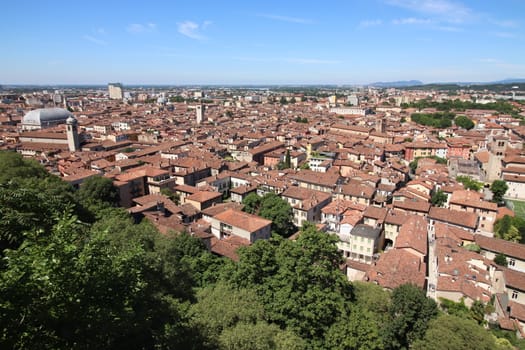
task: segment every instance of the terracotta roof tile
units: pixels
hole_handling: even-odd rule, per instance
[[[398,235],[396,239],[395,248],[399,249],[402,248],[412,248],[421,253],[425,255],[427,254],[427,223],[426,219],[420,216],[415,215],[410,217],[401,227]]]
[[[371,267],[367,275],[370,281],[376,282],[381,286],[385,288],[393,289],[405,283],[412,283],[423,289],[425,284],[426,264],[417,256],[403,249],[391,249],[381,255],[375,266]]]
[[[525,245],[518,243],[511,242],[504,240],[496,238],[487,237],[482,235],[475,235],[475,241],[482,249],[498,253],[502,253],[509,257],[519,258],[517,259],[525,260]]]
[[[229,225],[240,228],[249,232],[254,232],[272,224],[272,221],[265,219],[255,215],[232,209],[229,209],[225,211],[214,216],[214,218]]]
[[[429,218],[440,221],[468,228],[473,230],[477,228],[478,220],[478,215],[475,213],[471,213],[463,211],[452,210],[444,208],[435,207],[431,207],[429,214]]]

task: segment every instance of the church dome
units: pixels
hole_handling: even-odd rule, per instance
[[[58,124],[62,122],[65,122],[68,118],[73,116],[73,114],[67,110],[62,108],[42,108],[40,109],[36,109],[29,112],[23,117],[22,124],[27,125],[41,126],[45,125],[54,124]]]

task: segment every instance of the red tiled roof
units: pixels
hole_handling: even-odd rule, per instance
[[[482,235],[476,235],[475,238],[476,243],[481,247],[481,249],[490,251],[498,253],[502,253],[509,257],[517,258],[521,260],[525,260],[525,245],[518,243],[511,242],[504,240],[496,238],[487,237]]]
[[[436,239],[446,238],[450,238],[454,240],[457,244],[461,244],[462,241],[469,241],[474,242],[474,235],[473,233],[463,229],[440,222],[435,222],[435,235]]]
[[[506,215],[513,217],[515,216],[515,212],[510,209],[506,207],[498,207],[498,213],[496,218],[497,220],[502,218]]]
[[[240,260],[237,254],[237,250],[241,247],[250,245],[249,241],[234,235],[221,240],[217,239],[215,236],[211,238],[211,251],[216,254],[222,256],[227,257],[235,261]]]
[[[390,209],[384,221],[385,223],[400,226],[410,217],[410,214],[406,213],[406,212],[393,209]]]
[[[444,208],[435,207],[431,207],[429,214],[429,218],[436,220],[453,224],[465,227],[472,229],[476,229],[478,222],[478,215],[474,213],[471,213],[463,211],[451,210]]]
[[[403,201],[399,200],[394,200],[393,203],[394,208],[398,208],[403,209],[409,211],[425,213],[428,213],[430,207],[430,203],[420,200],[416,200],[415,198],[413,199],[408,199]]]
[[[254,232],[272,224],[272,221],[265,219],[255,215],[232,209],[229,209],[225,211],[214,216],[214,218],[222,222],[232,226],[237,227],[246,231],[250,232]]]
[[[405,283],[412,283],[423,289],[425,284],[426,270],[426,264],[417,256],[403,249],[391,249],[381,255],[375,266],[372,266],[367,274],[370,281],[376,282],[381,286],[385,288],[393,289]]]
[[[210,216],[214,216],[220,213],[229,209],[233,209],[241,211],[243,207],[243,205],[239,203],[235,202],[229,202],[227,203],[219,203],[212,206],[203,210],[202,209],[202,214],[205,215]]]
[[[387,214],[387,210],[386,208],[382,208],[371,206],[370,206],[364,211],[363,216],[364,217],[372,218],[379,221],[379,222],[383,222]]]
[[[426,219],[420,216],[414,215],[409,218],[401,227],[398,235],[396,239],[395,248],[412,248],[421,253],[425,255],[427,254],[427,223]]]
[[[504,272],[505,275],[506,285],[512,288],[513,289],[517,289],[521,291],[525,292],[525,273],[506,268],[501,268]]]
[[[192,194],[188,196],[187,196],[185,200],[189,200],[197,202],[202,203],[222,197],[222,194],[219,192],[203,191],[199,191],[197,192]]]
[[[462,206],[478,208],[491,211],[497,211],[497,204],[485,201],[481,199],[481,195],[479,192],[467,190],[457,190],[452,193],[450,200],[450,204],[457,204]]]
[[[516,302],[510,301],[509,300],[510,312],[510,317],[522,321],[520,322],[525,322],[525,305],[520,304]]]

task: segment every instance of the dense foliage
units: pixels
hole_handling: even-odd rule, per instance
[[[505,215],[503,218],[499,219],[495,222],[494,228],[494,232],[496,237],[513,242],[521,242],[523,238],[523,234],[525,230],[525,222],[522,218],[516,217],[510,217],[509,215]]]
[[[477,348],[495,348],[508,340],[494,338],[472,320],[473,312],[466,313],[465,322],[457,316],[439,316],[436,304],[413,285],[402,285],[390,293],[373,284],[358,283],[350,284],[340,269],[342,258],[335,245],[335,237],[318,231],[313,225],[305,224],[295,241],[275,235],[238,251],[238,263],[211,255],[200,240],[186,234],[161,235],[148,221],[135,224],[127,212],[115,207],[112,189],[99,177],[77,192],[58,178],[48,175],[39,165],[12,153],[0,153],[0,168],[11,175],[0,174],[0,223],[2,227],[2,245],[0,271],[0,349],[264,349],[378,349],[425,348],[423,342],[440,342],[453,331],[454,342],[471,344]],[[268,196],[268,208],[261,202],[252,203],[255,210],[271,209],[275,202],[274,196]],[[13,168],[1,168],[6,163],[12,164]]]
[[[402,108],[414,107],[419,109],[430,108],[435,108],[440,111],[464,111],[467,109],[472,109],[495,110],[500,113],[507,114],[514,114],[518,112],[515,107],[511,104],[507,102],[500,101],[491,103],[482,104],[469,101],[462,101],[458,99],[440,102],[424,99],[408,104],[402,104]]]
[[[454,123],[458,126],[468,130],[472,129],[475,125],[473,121],[467,117],[465,116],[459,115],[461,116],[456,117],[454,121]]]
[[[468,176],[461,175],[456,177],[456,180],[460,183],[462,183],[465,188],[471,190],[475,191],[479,191],[483,188],[483,183],[480,182],[475,180]]]
[[[508,186],[505,180],[496,180],[491,184],[490,189],[493,194],[493,202],[499,203],[502,202],[504,196],[508,189]]]
[[[258,215],[264,218],[272,221],[272,232],[284,237],[288,237],[296,231],[296,227],[293,223],[293,213],[292,208],[286,200],[273,193],[268,193],[261,197],[254,193],[252,193],[245,197],[243,201],[244,207],[244,211],[249,213]]]
[[[450,112],[438,112],[434,113],[413,113],[411,116],[412,121],[418,124],[434,127],[443,129],[452,126],[452,122],[455,118],[455,114]]]
[[[438,190],[433,193],[431,197],[431,204],[435,206],[442,207],[443,207],[445,203],[446,203],[448,198],[446,194],[441,190]]]

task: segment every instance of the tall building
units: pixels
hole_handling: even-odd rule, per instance
[[[108,86],[109,98],[112,99],[123,99],[123,91],[122,84],[120,83],[109,83]]]
[[[67,118],[66,122],[67,128],[67,139],[69,150],[72,152],[78,151],[80,147],[79,137],[78,132],[78,124],[77,119],[71,116]]]
[[[204,106],[202,105],[197,105],[196,108],[196,120],[197,124],[201,124],[201,123],[203,119],[204,113]]]

